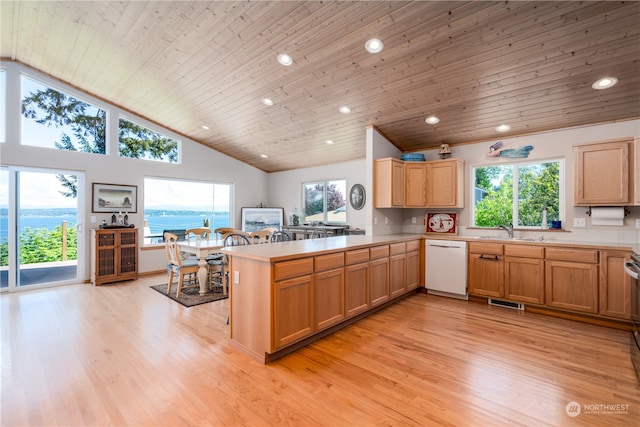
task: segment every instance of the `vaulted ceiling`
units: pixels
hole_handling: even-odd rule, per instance
[[[517,1],[513,2],[379,1],[95,1],[1,1],[0,55],[5,60],[17,61],[230,156],[268,172],[279,171],[365,158],[365,127],[374,126],[403,152],[416,151],[447,143],[453,145],[596,123],[640,118],[640,2]],[[618,85],[606,90],[592,90],[592,82],[604,76],[617,77]],[[364,50],[365,42],[372,37],[382,40],[385,49],[373,55]],[[294,63],[282,67],[275,59],[280,52],[290,54]],[[425,123],[426,116],[437,115],[441,121],[433,126]],[[509,123],[511,130],[499,135],[494,127]],[[345,115],[338,110],[347,105],[352,111]],[[273,106],[263,105],[262,98],[272,99]]]

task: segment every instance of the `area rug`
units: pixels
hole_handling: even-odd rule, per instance
[[[176,297],[177,283],[172,286],[170,295],[166,293],[167,288],[167,284],[165,283],[160,285],[151,286],[151,288],[175,301],[176,301],[186,307],[190,307],[215,301],[222,300],[228,298],[228,292],[226,295],[222,293],[222,287],[218,286],[214,287],[213,290],[208,290],[206,294],[202,296],[200,296],[198,287],[183,288],[178,299]]]

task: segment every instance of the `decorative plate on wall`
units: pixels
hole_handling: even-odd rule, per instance
[[[427,213],[425,223],[426,229],[426,233],[437,234],[457,235],[457,213]]]
[[[362,209],[365,203],[366,195],[364,187],[360,184],[356,184],[351,187],[349,199],[350,199],[350,203],[353,209],[358,210]]]

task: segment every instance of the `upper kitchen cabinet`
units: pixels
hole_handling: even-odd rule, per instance
[[[404,162],[400,160],[392,158],[386,158],[382,159],[378,159],[374,161],[374,208],[384,208],[403,207],[405,200],[405,179]]]
[[[460,159],[447,159],[427,162],[427,207],[432,208],[464,208],[464,161]]]
[[[634,157],[635,161],[632,170],[633,170],[634,186],[634,205],[640,205],[640,137],[634,138]]]
[[[427,164],[424,162],[404,162],[405,184],[405,202],[404,206],[410,208],[422,208],[426,206],[427,202],[427,185],[429,181],[427,177]]]
[[[626,138],[585,145],[574,146],[574,206],[598,206],[627,205],[634,204],[632,156],[634,142],[633,138]]]

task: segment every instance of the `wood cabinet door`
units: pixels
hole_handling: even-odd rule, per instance
[[[416,251],[411,251],[406,254],[406,291],[417,289],[420,285],[420,279],[421,263],[420,250]]]
[[[427,180],[428,184],[427,197],[427,206],[433,208],[463,208],[463,199],[459,193],[462,191],[460,188],[463,178],[459,176],[460,171],[459,169],[460,165],[458,161],[454,160],[442,160],[442,161],[427,162]]]
[[[544,259],[539,259],[512,257],[505,257],[505,297],[512,300],[525,303],[544,304]]]
[[[138,247],[137,243],[138,231],[119,230],[118,235],[118,246],[117,269],[119,276],[124,277],[131,275],[137,275],[138,265],[137,258],[137,251]]]
[[[504,297],[504,257],[497,255],[475,254],[469,254],[468,277],[469,293],[476,295],[488,297]]]
[[[630,161],[629,153],[631,145],[629,139],[609,142],[577,146],[574,147],[574,205],[597,205],[626,204],[630,203],[630,171],[629,167]]]
[[[340,268],[315,274],[314,282],[315,292],[315,321],[316,331],[329,327],[342,321],[345,317],[344,290],[344,269]]]
[[[630,260],[630,253],[622,251],[600,251],[600,258],[599,306],[599,313],[603,315],[629,320],[631,317],[631,283],[630,276],[624,272],[624,262]]]
[[[405,162],[404,166],[405,182],[405,196],[404,205],[407,207],[425,207],[427,203],[427,164],[423,162]]]
[[[554,307],[583,312],[598,313],[598,264],[570,262],[551,260],[545,262],[545,301],[547,305]]]
[[[345,311],[346,317],[351,317],[365,311],[369,308],[369,263],[363,263],[346,266],[344,269],[345,289]]]
[[[118,274],[117,265],[117,252],[118,248],[117,233],[115,230],[108,231],[96,230],[94,235],[95,261],[94,270],[92,273],[95,285],[99,285],[104,281],[116,278]]]
[[[633,178],[634,198],[634,205],[640,205],[640,137],[636,137],[634,140],[634,154],[633,173],[632,180]]]
[[[314,331],[313,294],[313,275],[307,275],[291,279],[278,282],[275,283],[274,294],[273,345],[275,349],[282,347],[306,337]]]
[[[389,257],[389,293],[391,298],[401,295],[406,291],[406,254],[400,254]]]
[[[401,160],[389,158],[375,160],[374,165],[374,207],[378,208],[393,207],[403,207],[405,190],[404,186],[405,182],[404,173],[404,164]]]
[[[370,307],[378,305],[389,300],[389,257],[384,257],[386,258],[377,259],[370,262],[370,274],[369,283]]]

